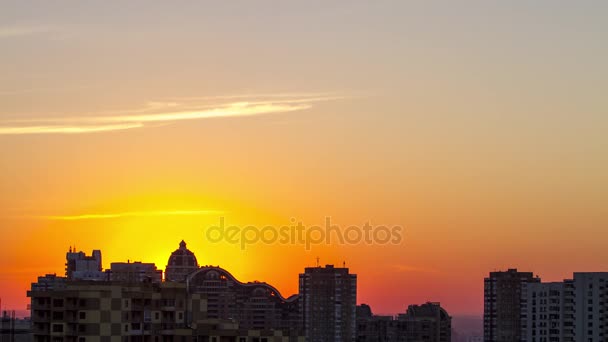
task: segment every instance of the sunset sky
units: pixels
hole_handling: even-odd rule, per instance
[[[241,281],[266,280],[287,296],[297,292],[298,274],[315,263],[345,265],[358,275],[358,302],[370,304],[375,313],[403,313],[408,304],[439,300],[451,314],[480,314],[483,310],[483,277],[490,271],[515,267],[534,272],[547,281],[570,277],[573,271],[608,271],[608,1],[466,1],[462,2],[350,1],[121,2],[3,1],[0,6],[0,294],[3,308],[23,310],[27,304],[26,290],[39,274],[64,273],[65,254],[71,245],[88,253],[101,248],[104,268],[114,261],[152,261],[161,269],[183,238],[202,264],[223,266]],[[396,245],[317,245],[308,251],[301,245],[255,244],[243,250],[237,245],[207,242],[203,231],[223,218],[232,225],[289,225],[292,218],[307,225],[322,224],[328,216],[341,227],[384,224],[404,226],[403,242]]]

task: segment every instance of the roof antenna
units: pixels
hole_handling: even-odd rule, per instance
[[[320,267],[320,260],[318,256],[316,259],[317,265],[315,266]]]
[[[345,261],[343,261],[343,268],[347,267],[345,265]]]

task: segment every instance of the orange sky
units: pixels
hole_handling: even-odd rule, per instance
[[[37,8],[10,1],[0,5],[0,263],[2,308],[25,309],[28,284],[44,273],[63,273],[65,253],[71,244],[86,252],[101,248],[106,268],[113,261],[140,260],[154,263],[163,270],[170,254],[183,238],[202,264],[221,265],[242,281],[262,280],[275,285],[286,297],[297,291],[298,274],[320,258],[322,264],[346,264],[359,278],[358,300],[380,313],[404,312],[408,304],[439,300],[451,314],[482,313],[483,278],[489,271],[511,267],[533,271],[549,281],[569,277],[573,271],[607,271],[608,121],[605,94],[608,85],[605,4],[544,6],[533,4],[419,5],[399,2],[341,3],[206,5],[193,3],[177,9],[170,4],[42,4]],[[327,216],[343,228],[366,223],[404,226],[404,240],[398,245],[317,245],[308,251],[301,245],[253,245],[244,250],[234,245],[206,241],[203,231],[222,217],[239,227],[289,224],[292,217],[309,225],[322,224]],[[173,215],[177,212],[197,211],[191,215]]]

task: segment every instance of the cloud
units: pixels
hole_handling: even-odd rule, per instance
[[[26,126],[4,127],[0,126],[0,135],[9,135],[32,134],[57,133],[72,134],[87,133],[122,130],[141,127],[144,125],[137,123],[133,123],[131,124],[99,125],[79,126],[67,126],[63,125],[47,126]]]
[[[312,94],[305,96],[289,96],[276,94],[274,95],[241,97],[237,96],[229,97],[175,99],[171,101],[160,101],[150,102],[142,108],[115,111],[104,115],[76,117],[41,118],[13,120],[0,122],[0,135],[13,134],[51,134],[55,133],[70,134],[77,134],[121,130],[144,127],[151,124],[168,123],[186,120],[196,120],[213,118],[240,117],[300,111],[312,108],[314,103],[341,99],[345,97],[332,95]],[[229,102],[216,102],[225,99],[240,100]]]
[[[138,211],[114,213],[105,213],[83,214],[76,215],[54,216],[46,216],[38,217],[43,219],[68,221],[81,220],[111,219],[130,217],[143,217],[166,216],[190,216],[213,215],[218,215],[223,213],[222,211],[212,210],[164,210],[159,211]]]
[[[52,31],[52,29],[48,27],[36,26],[6,26],[4,27],[0,27],[0,39],[5,38],[9,38],[39,34],[43,33],[47,33]]]

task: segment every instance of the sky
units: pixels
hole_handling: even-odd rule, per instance
[[[516,267],[552,281],[570,277],[573,271],[608,271],[608,114],[608,3],[601,1],[464,1],[457,4],[431,1],[336,1],[132,2],[3,1],[0,5],[0,291],[2,309],[24,310],[28,302],[26,291],[39,274],[64,273],[65,254],[71,245],[88,253],[101,248],[104,267],[123,260],[153,262],[161,269],[183,238],[202,264],[223,266],[241,281],[267,281],[287,296],[297,293],[298,274],[315,263],[345,265],[358,275],[358,302],[370,304],[375,313],[403,313],[409,304],[438,300],[452,314],[480,314],[483,310],[483,278],[491,271]],[[341,228],[366,224],[403,227],[402,240],[395,244],[316,244],[307,249],[302,244],[256,243],[242,248],[237,244],[212,242],[204,232],[222,219],[235,226],[322,225],[327,217]]]

